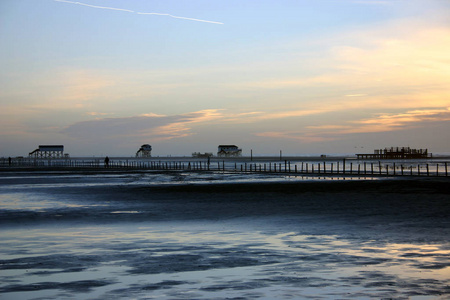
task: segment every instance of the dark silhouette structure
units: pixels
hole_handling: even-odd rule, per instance
[[[136,157],[142,157],[144,158],[151,157],[152,146],[148,144],[145,144],[140,147],[140,148],[136,153]]]
[[[62,145],[39,145],[39,148],[29,153],[29,157],[32,158],[63,158],[64,156],[64,146]]]
[[[238,146],[234,145],[219,145],[218,147],[218,151],[217,155],[220,157],[237,157],[242,156],[242,149],[238,148]]]
[[[428,149],[412,149],[409,147],[392,147],[390,148],[380,149],[374,150],[374,154],[356,154],[358,159],[413,159],[428,158]]]
[[[206,153],[208,152],[203,153],[197,152],[193,152],[192,155],[192,157],[197,158],[208,158],[208,159],[214,155],[211,153]]]

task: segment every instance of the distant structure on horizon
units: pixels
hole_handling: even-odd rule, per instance
[[[207,152],[203,153],[197,152],[193,152],[192,155],[193,158],[208,158],[213,156],[213,153],[209,153]]]
[[[29,153],[29,157],[32,158],[59,158],[68,157],[68,154],[64,155],[64,146],[62,145],[39,145],[39,148]]]
[[[220,157],[238,157],[242,155],[242,149],[239,148],[235,145],[219,145],[218,148],[217,156]]]
[[[151,157],[152,146],[148,144],[145,144],[140,147],[140,148],[136,153],[136,157],[140,157],[145,158]]]
[[[390,147],[392,148],[378,149],[374,150],[374,154],[356,154],[358,159],[413,159],[428,158],[428,149],[412,149],[409,147]]]

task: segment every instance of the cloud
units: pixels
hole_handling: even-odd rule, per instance
[[[440,107],[450,105],[450,91],[448,81],[450,77],[450,29],[439,22],[426,22],[418,20],[405,19],[392,21],[373,27],[357,29],[337,35],[297,44],[293,43],[288,46],[298,52],[311,48],[309,53],[299,57],[285,49],[287,63],[267,63],[266,69],[272,73],[281,75],[263,77],[256,75],[252,78],[235,83],[234,88],[242,90],[248,94],[253,93],[263,97],[285,96],[284,105],[289,101],[294,111],[296,102],[309,111],[319,100],[323,107],[333,106],[337,111],[352,109],[358,106],[362,109],[377,109],[381,111],[396,109],[411,109],[423,107]],[[265,70],[258,70],[263,75]]]
[[[162,141],[182,138],[195,135],[195,131],[194,127],[206,127],[219,124],[225,128],[230,124],[248,124],[253,123],[260,124],[272,120],[283,120],[287,118],[296,118],[324,112],[322,110],[286,111],[282,111],[271,113],[260,111],[241,112],[227,111],[216,109],[207,109],[199,111],[176,115],[163,115],[151,113],[147,113],[136,116],[129,117],[107,118],[98,118],[93,120],[78,122],[63,129],[62,133],[72,138],[79,140],[89,141],[116,140],[124,139],[128,140],[143,139],[155,141]],[[299,136],[296,132],[280,132],[270,131],[255,134],[258,136],[275,137],[300,140],[306,142],[317,142],[331,139],[315,136],[313,133],[306,135]],[[91,113],[92,116],[101,117],[103,113]]]
[[[164,115],[153,113],[144,113],[146,114],[142,114],[139,116],[148,117],[166,117],[166,115]]]
[[[85,114],[92,116],[102,116],[109,115],[109,113],[93,112],[88,112]]]
[[[269,131],[267,132],[261,132],[256,134],[256,136],[262,137],[275,138],[293,140],[299,141],[303,143],[312,143],[328,141],[335,140],[336,138],[337,137],[327,136],[321,136],[310,133],[301,132],[293,131]]]
[[[344,96],[348,97],[363,97],[368,95],[366,94],[349,94]]]
[[[57,68],[39,73],[29,74],[29,78],[23,78],[24,86],[21,92],[26,93],[27,97],[20,97],[28,100],[26,103],[22,103],[22,107],[31,107],[38,110],[79,109],[84,109],[89,107],[89,110],[94,110],[99,111],[99,109],[94,107],[97,104],[114,100],[120,97],[113,89],[118,83],[119,79],[113,76],[106,71],[86,69],[62,68]]]
[[[346,136],[354,134],[361,134],[401,131],[417,128],[423,128],[444,122],[450,122],[450,107],[440,107],[442,108],[418,109],[410,110],[399,113],[383,113],[375,114],[371,117],[362,119],[333,124],[316,125],[304,126],[297,130],[264,131],[255,134],[256,136],[299,141],[303,143],[314,143],[328,141],[339,140]],[[283,117],[284,113],[279,113],[278,116]],[[268,117],[274,117],[270,113]],[[308,113],[316,113],[312,111]],[[288,111],[285,115],[289,115]],[[332,120],[327,121],[332,123]]]
[[[403,130],[408,128],[421,127],[426,122],[445,122],[450,121],[450,107],[448,108],[422,110],[414,110],[403,113],[382,114],[371,118],[353,122],[347,129],[343,129],[340,133],[383,132],[399,130]]]
[[[431,109],[421,109],[408,111],[401,113],[391,113],[379,114],[369,118],[353,121],[348,121],[342,124],[330,124],[314,126],[306,126],[300,130],[294,131],[273,131],[257,133],[257,136],[285,139],[296,140],[308,143],[336,140],[340,139],[345,135],[364,133],[388,132],[406,130],[414,128],[421,128],[431,123],[446,122],[450,122],[450,107],[445,108]]]
[[[324,108],[309,109],[297,110],[289,111],[285,111],[270,113],[265,114],[262,118],[265,119],[275,119],[286,118],[297,117],[301,117],[319,114],[325,113],[333,110],[333,108],[327,107],[322,107]]]
[[[132,10],[117,8],[112,7],[98,6],[85,3],[72,1],[64,0],[53,0],[56,2],[60,2],[78,5],[84,6],[92,8],[111,10],[120,11],[129,13],[133,13],[141,15],[150,15],[167,16],[172,18],[188,20],[192,21],[209,23],[222,25],[225,23],[215,21],[211,21],[207,20],[193,18],[177,16],[165,13],[161,13],[149,12],[151,13],[143,12],[137,12]]]
[[[210,109],[200,111],[177,115],[168,116],[152,114],[146,114],[138,116],[118,118],[105,118],[75,123],[65,128],[62,132],[70,137],[85,140],[97,141],[101,140],[139,138],[143,137],[157,141],[184,137],[194,134],[191,130],[192,125],[198,123],[205,123],[222,118],[222,114],[218,110]]]

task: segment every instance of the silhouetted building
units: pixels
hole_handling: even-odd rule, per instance
[[[143,157],[143,158],[147,157],[151,157],[152,146],[148,144],[145,144],[140,147],[140,148],[136,153],[136,157]]]
[[[62,145],[39,145],[39,148],[29,153],[29,157],[36,158],[63,158],[64,156],[64,146]]]
[[[220,157],[237,157],[242,155],[242,149],[239,148],[235,145],[219,145],[218,147],[218,151],[217,155]]]

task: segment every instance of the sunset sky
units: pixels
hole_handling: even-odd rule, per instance
[[[28,0],[1,0],[0,8],[0,156],[26,156],[39,145],[60,143],[71,156],[133,156],[142,144],[152,144],[154,155],[189,155],[193,152],[216,152],[218,144],[235,144],[243,148],[243,155],[256,154],[297,154],[372,153],[373,149],[394,146],[425,148],[434,153],[450,153],[450,1],[446,0],[178,0],[91,0],[80,1]]]

